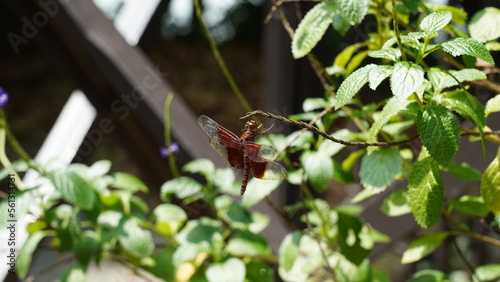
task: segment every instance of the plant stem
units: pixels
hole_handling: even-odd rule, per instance
[[[29,154],[25,151],[12,133],[9,126],[3,109],[0,109],[0,127],[2,127],[5,129],[6,137],[15,153],[22,159],[28,162],[31,158]]]
[[[202,14],[200,2],[199,0],[194,0],[194,4],[197,17],[199,21],[203,31],[208,41],[214,55],[219,65],[231,88],[236,95],[241,104],[245,111],[252,111],[252,108],[247,100],[236,83],[225,62],[214,40],[213,39],[207,26],[203,19]]]
[[[396,37],[398,42],[398,46],[401,52],[402,60],[405,61],[406,61],[406,55],[405,55],[403,46],[401,41],[398,23],[396,7],[396,2],[395,0],[391,0],[392,4],[392,12],[394,29]]]
[[[165,145],[168,151],[172,142],[171,133],[171,126],[170,111],[171,105],[174,95],[173,93],[169,93],[167,96],[165,103],[164,110],[164,128],[165,140],[166,144]],[[173,152],[168,152],[167,159],[168,159],[169,167],[173,176],[176,178],[180,177],[180,174],[178,170],[177,166],[175,162],[175,157]]]

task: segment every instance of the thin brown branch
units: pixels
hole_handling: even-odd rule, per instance
[[[254,115],[257,115],[275,119],[289,124],[303,128],[303,130],[308,130],[331,141],[341,144],[349,146],[355,146],[364,147],[375,146],[384,147],[397,146],[409,143],[414,140],[418,138],[418,135],[413,136],[408,139],[395,142],[366,142],[348,141],[336,138],[312,125],[320,118],[329,111],[325,110],[320,114],[312,121],[309,124],[301,121],[292,120],[288,118],[268,112],[260,110],[255,111],[247,113],[239,119],[244,119]],[[479,132],[466,131],[462,131],[461,136],[480,136]],[[493,135],[500,136],[500,131],[492,131],[488,132],[484,132],[485,135]],[[490,140],[494,142],[496,141]]]
[[[245,115],[240,119],[251,117],[249,116],[258,115],[279,120],[305,129],[334,142],[339,143],[344,145],[364,147],[373,146],[387,147],[392,146],[396,146],[408,143],[417,138],[419,136],[414,136],[409,139],[395,142],[364,142],[348,141],[336,138],[321,130],[311,125],[301,121],[297,121],[289,119],[285,117],[277,115],[267,112],[259,110],[255,110],[257,111],[250,112]]]

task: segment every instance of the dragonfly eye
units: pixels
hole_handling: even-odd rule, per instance
[[[246,122],[245,127],[246,128],[253,132],[255,132],[259,130],[259,128],[256,122],[252,120],[250,120]]]

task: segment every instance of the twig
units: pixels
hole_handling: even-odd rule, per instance
[[[456,252],[460,258],[464,263],[469,271],[471,276],[475,277],[475,271],[476,267],[467,259],[462,251],[458,245],[456,241],[456,238],[451,238],[452,244]],[[474,279],[474,281],[479,281],[478,279]]]
[[[392,12],[394,29],[398,44],[399,48],[401,52],[401,56],[403,61],[406,61],[406,57],[402,43],[400,36],[400,33],[398,23],[396,5],[395,0],[392,0]]]
[[[410,142],[418,137],[417,135],[405,140],[394,142],[364,142],[348,141],[336,138],[321,130],[311,125],[301,121],[297,121],[286,118],[282,116],[277,115],[259,110],[255,110],[257,111],[250,112],[245,115],[241,119],[249,117],[255,115],[259,115],[279,120],[308,130],[327,139],[340,144],[352,146],[366,147],[371,146],[375,146],[386,147],[402,145]]]
[[[393,146],[397,146],[408,143],[418,138],[418,135],[414,135],[408,139],[394,142],[364,142],[348,141],[336,138],[323,131],[312,125],[314,123],[322,116],[329,111],[324,111],[313,120],[309,124],[301,121],[292,120],[282,116],[260,110],[255,111],[247,113],[239,119],[244,119],[254,115],[258,115],[268,117],[303,128],[303,130],[308,130],[316,134],[334,142],[345,145],[352,146],[366,147],[373,146],[388,147]],[[461,136],[479,136],[482,134],[478,132],[464,131],[466,132],[461,132]],[[495,135],[500,136],[500,131],[492,131],[488,132],[484,132],[484,135]]]

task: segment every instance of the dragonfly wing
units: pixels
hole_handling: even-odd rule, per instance
[[[198,123],[203,130],[210,138],[210,144],[222,157],[228,161],[231,166],[237,168],[243,168],[243,147],[238,136],[221,126],[216,122],[210,118],[204,115],[203,115],[198,118]]]
[[[284,167],[278,163],[270,160],[267,158],[273,158],[275,154],[275,151],[273,147],[268,145],[262,145],[256,144],[252,142],[245,142],[244,147],[245,152],[249,160],[252,173],[256,178],[270,180],[274,180],[283,179],[287,177],[286,171]]]
[[[275,180],[286,179],[287,175],[285,168],[280,164],[276,162],[271,161],[261,162],[255,162],[250,159],[250,165],[253,176],[260,179],[269,180]]]

